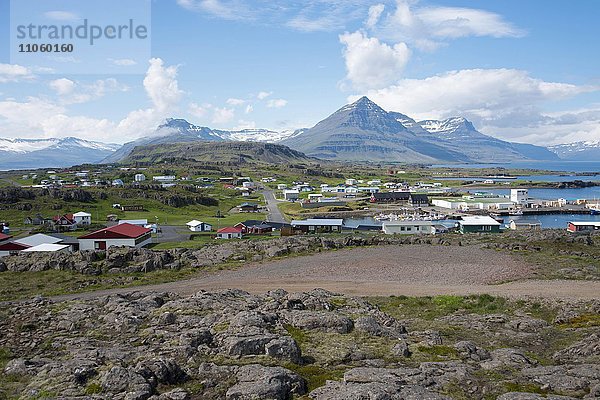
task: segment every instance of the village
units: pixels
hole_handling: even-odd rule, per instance
[[[69,190],[88,187],[105,188],[145,187],[149,184],[168,191],[182,184],[200,190],[219,188],[230,191],[241,199],[248,198],[229,210],[217,211],[217,215],[201,215],[180,224],[172,224],[155,217],[137,218],[154,212],[133,201],[112,204],[112,208],[121,214],[94,215],[86,210],[54,215],[31,214],[25,217],[13,236],[10,224],[2,222],[0,237],[0,256],[37,252],[70,252],[84,250],[101,250],[123,246],[136,248],[163,245],[188,247],[190,243],[206,244],[214,240],[248,239],[313,234],[339,234],[356,231],[397,235],[433,235],[443,233],[499,233],[505,230],[542,230],[542,223],[530,217],[547,214],[591,215],[598,214],[599,204],[589,199],[570,201],[564,199],[546,200],[531,198],[527,188],[511,188],[509,197],[480,190],[465,191],[441,182],[410,181],[401,179],[405,171],[397,171],[391,180],[347,178],[336,183],[321,183],[304,180],[285,181],[271,176],[254,179],[249,176],[214,177],[206,176],[194,177],[173,174],[147,176],[146,168],[119,168],[130,176],[130,182],[121,178],[105,179],[106,171],[46,171],[41,178],[35,173],[23,175],[23,188]],[[571,218],[562,228],[572,232],[600,230],[600,221]],[[235,216],[221,223],[224,215]],[[122,217],[132,213],[136,218]]]

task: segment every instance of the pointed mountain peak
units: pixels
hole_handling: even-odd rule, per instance
[[[187,129],[193,126],[193,125],[186,120],[185,119],[175,118],[167,118],[164,124],[161,124],[158,128],[158,129],[165,128],[186,129]]]
[[[351,104],[359,106],[370,105],[372,104],[377,105],[366,96],[363,96],[361,97],[353,103]]]

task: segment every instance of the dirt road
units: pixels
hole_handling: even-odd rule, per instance
[[[108,294],[131,292],[136,290],[169,291],[185,294],[192,294],[200,290],[217,290],[229,288],[237,288],[256,293],[262,293],[279,287],[289,291],[303,291],[320,288],[355,296],[383,296],[394,295],[423,296],[447,294],[460,295],[488,293],[494,295],[518,298],[525,297],[576,299],[592,299],[600,297],[600,282],[580,281],[560,281],[534,280],[535,268],[510,255],[473,246],[451,247],[416,245],[412,246],[390,246],[334,251],[262,263],[251,264],[236,270],[228,270],[188,280],[134,288],[123,288],[55,297],[54,300],[64,300],[92,298]]]

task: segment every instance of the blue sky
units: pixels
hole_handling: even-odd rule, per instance
[[[365,94],[386,109],[402,112],[419,120],[463,115],[483,132],[504,139],[539,144],[551,144],[583,140],[600,140],[600,49],[598,44],[600,3],[594,0],[565,1],[517,0],[492,1],[426,0],[371,1],[361,0],[252,1],[230,0],[152,0],[151,54],[131,52],[131,60],[99,52],[120,67],[104,74],[74,73],[70,68],[53,65],[53,73],[40,61],[16,62],[10,58],[8,0],[0,0],[0,34],[4,40],[0,44],[0,137],[50,137],[73,136],[109,142],[125,142],[147,134],[166,117],[183,117],[194,123],[217,128],[268,128],[278,130],[310,127],[346,103]],[[84,17],[93,11],[83,2],[48,0],[44,4],[56,7],[54,15]],[[144,0],[122,0],[130,8],[137,1],[143,7]]]

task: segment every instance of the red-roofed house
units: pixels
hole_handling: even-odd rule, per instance
[[[3,242],[10,239],[11,238],[13,237],[11,235],[7,235],[3,233],[0,233],[0,242]]]
[[[227,239],[238,238],[242,238],[242,230],[241,228],[233,227],[226,227],[218,230],[217,233],[216,237],[219,239]]]
[[[30,247],[32,247],[28,245],[15,242],[8,242],[0,244],[0,257],[17,254],[17,253]]]
[[[151,243],[152,239],[151,234],[151,229],[126,223],[123,223],[82,236],[78,238],[80,250],[104,250],[112,246],[143,247]]]
[[[63,215],[57,215],[53,217],[53,222],[55,226],[59,231],[64,230],[73,230],[77,228],[77,224],[73,215],[74,214],[67,214]]]

